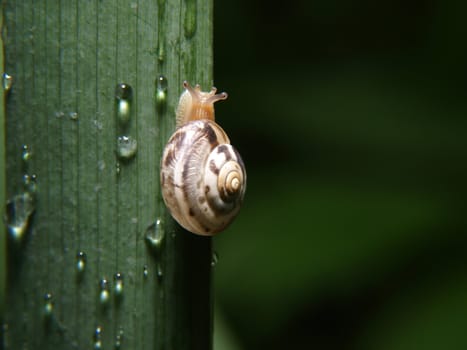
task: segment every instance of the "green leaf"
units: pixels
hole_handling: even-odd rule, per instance
[[[5,1],[5,43],[7,71],[14,76],[14,84],[9,96],[7,110],[7,161],[8,197],[19,199],[10,209],[8,223],[18,222],[22,217],[28,228],[10,244],[9,278],[5,321],[8,325],[5,336],[10,348],[112,348],[120,346],[127,349],[208,349],[212,347],[211,262],[211,239],[184,233],[171,219],[162,201],[159,182],[159,167],[161,152],[175,125],[174,110],[185,79],[208,90],[212,83],[212,4],[211,0],[191,1],[81,1],[53,2],[45,1]],[[158,220],[162,238],[155,248],[146,238]],[[26,160],[21,159],[25,144],[31,156]],[[127,95],[129,88],[119,91],[122,82],[131,87],[132,96]],[[35,180],[34,186],[24,183],[25,176]]]

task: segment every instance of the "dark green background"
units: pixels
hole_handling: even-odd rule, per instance
[[[217,118],[243,156],[248,172],[248,187],[243,209],[232,227],[214,239],[219,258],[215,271],[216,302],[222,316],[242,349],[463,349],[467,347],[467,236],[465,211],[467,169],[467,3],[460,1],[315,1],[244,0],[215,2],[215,85],[229,93],[229,99],[216,105]]]

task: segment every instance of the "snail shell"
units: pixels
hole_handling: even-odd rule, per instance
[[[185,82],[184,86],[187,90],[182,94],[177,111],[177,121],[178,127],[169,140],[164,150],[161,165],[161,182],[163,199],[171,214],[177,222],[187,230],[200,235],[212,235],[225,229],[232,221],[238,213],[243,199],[246,187],[246,174],[243,162],[239,154],[231,144],[224,130],[214,120],[214,112],[213,103],[226,98],[227,94],[215,94],[215,87],[209,93],[201,92],[198,84],[194,89]]]

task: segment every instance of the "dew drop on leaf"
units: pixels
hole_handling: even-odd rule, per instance
[[[78,113],[74,111],[70,112],[69,111],[69,115],[68,113],[70,119],[74,121],[77,121],[79,117]]]
[[[5,92],[9,92],[11,90],[13,83],[13,77],[7,73],[5,73],[7,72],[3,73],[3,88]]]
[[[77,254],[76,259],[76,269],[79,274],[80,274],[84,273],[86,266],[87,257],[85,252],[81,251],[80,250]]]
[[[219,258],[218,253],[214,251],[212,254],[211,262],[211,266],[214,267],[216,266],[219,260]]]
[[[115,92],[115,97],[117,104],[116,110],[117,112],[117,120],[122,126],[127,124],[130,119],[131,115],[131,103],[133,95],[132,87],[128,84],[124,83],[120,83],[116,85]]]
[[[116,273],[114,277],[115,286],[114,287],[115,295],[117,298],[121,298],[123,296],[124,286],[123,275],[120,273]]]
[[[163,113],[166,109],[167,101],[167,93],[168,83],[166,78],[162,75],[156,79],[156,106],[157,110],[159,113]]]
[[[97,326],[94,332],[93,339],[93,346],[94,350],[98,350],[102,349],[102,328],[101,326]]]
[[[51,293],[46,293],[44,296],[44,313],[45,317],[49,318],[52,316],[53,312],[54,305],[53,302],[53,298]]]
[[[162,219],[157,218],[154,223],[148,226],[145,233],[145,239],[146,245],[156,253],[158,253],[162,247],[165,236],[165,232]]]
[[[117,153],[119,158],[125,159],[129,159],[135,156],[137,149],[137,141],[133,138],[130,136],[119,136],[117,140]]]
[[[110,298],[110,290],[109,283],[107,279],[104,278],[100,280],[99,285],[99,300],[102,305],[106,305],[108,302]]]
[[[117,333],[115,341],[115,347],[114,347],[116,350],[121,349],[122,344],[124,336],[124,332],[122,327],[120,327]]]
[[[28,228],[31,217],[35,210],[35,199],[34,195],[29,192],[24,192],[17,195],[7,201],[6,208],[6,221],[9,234],[12,239],[19,242],[23,239],[26,232]]]

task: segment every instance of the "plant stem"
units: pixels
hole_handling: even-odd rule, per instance
[[[7,191],[9,199],[16,198],[8,211],[8,224],[18,223],[21,215],[26,226],[24,233],[9,241],[8,278],[4,342],[8,349],[32,348],[76,349],[89,348],[156,349],[211,349],[212,345],[211,239],[183,232],[167,213],[160,194],[159,165],[162,149],[175,126],[174,111],[184,80],[200,84],[208,90],[212,83],[212,0],[66,1],[5,1],[5,33],[6,69],[14,78],[7,105]]]

